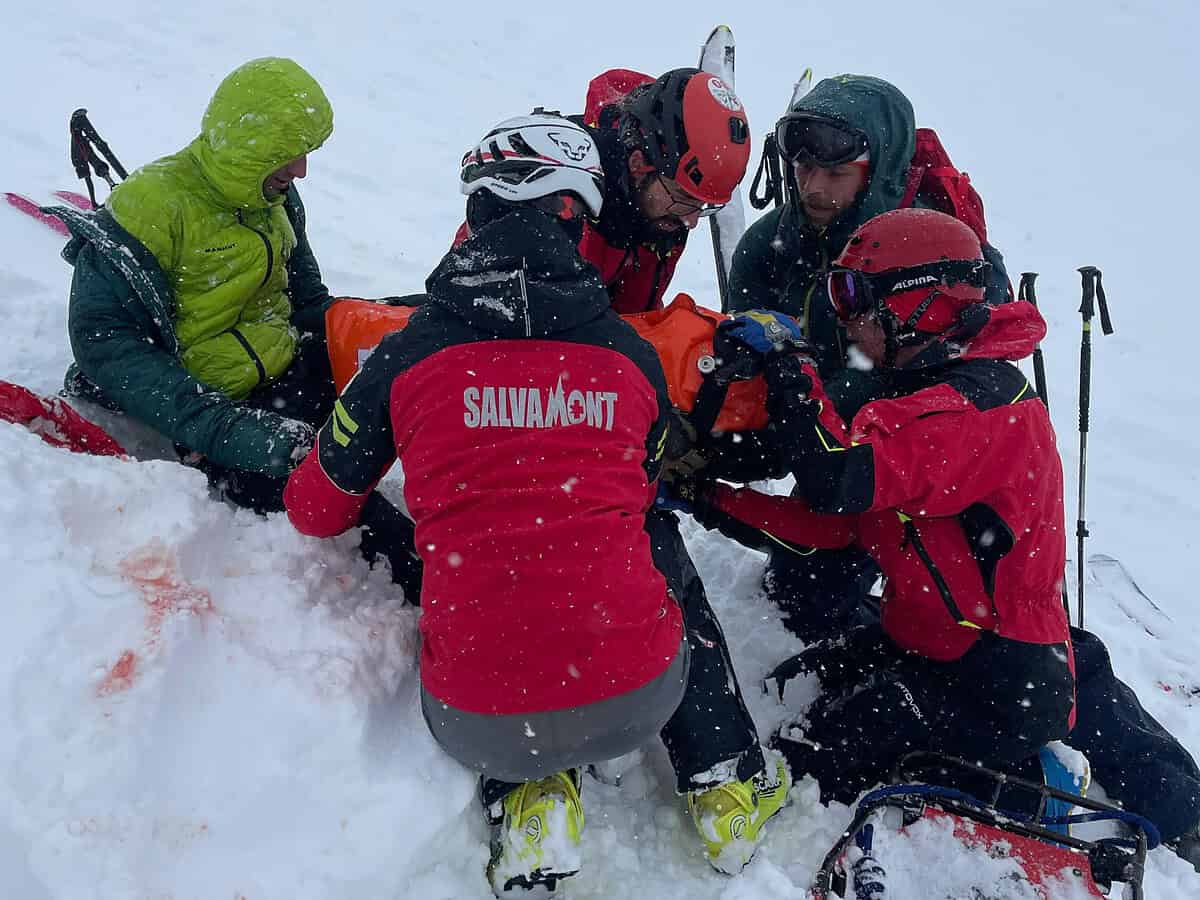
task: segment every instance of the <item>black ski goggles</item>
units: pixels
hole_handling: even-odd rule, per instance
[[[878,311],[888,296],[922,288],[951,287],[962,284],[983,288],[986,284],[989,265],[985,260],[943,260],[924,265],[890,270],[871,274],[851,269],[835,269],[827,275],[827,288],[830,301],[839,320],[843,322]]]
[[[785,116],[777,123],[775,135],[777,147],[782,156],[791,163],[808,162],[827,167],[831,167],[855,160],[868,150],[869,144],[865,133],[836,120],[807,113],[794,113]]]

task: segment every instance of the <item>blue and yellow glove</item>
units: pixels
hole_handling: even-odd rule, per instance
[[[735,315],[717,327],[727,339],[741,343],[761,356],[768,356],[781,353],[806,352],[810,346],[804,336],[799,322],[786,314],[768,310],[752,310]]]
[[[718,371],[725,381],[746,380],[760,373],[767,361],[782,355],[798,353],[808,354],[812,347],[803,336],[800,324],[793,318],[782,313],[764,310],[753,310],[738,314],[718,325],[713,342],[714,354],[719,360]]]

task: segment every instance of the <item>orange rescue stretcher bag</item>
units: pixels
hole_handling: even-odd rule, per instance
[[[706,376],[717,370],[718,362],[713,355],[713,338],[718,324],[730,316],[697,305],[689,295],[681,293],[664,309],[621,316],[655,349],[661,360],[673,406],[686,413],[693,413]],[[341,297],[326,310],[326,329],[329,352],[335,383],[340,393],[361,364],[387,334],[403,328],[418,307],[389,305],[359,298]],[[713,428],[718,431],[740,431],[760,429],[767,424],[766,386],[762,376],[750,380],[733,382],[727,389]]]

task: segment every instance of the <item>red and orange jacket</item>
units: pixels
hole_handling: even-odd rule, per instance
[[[483,228],[446,256],[427,282],[428,301],[410,318],[407,327],[386,337],[345,389],[310,453],[289,479],[284,499],[290,519],[302,533],[323,537],[355,525],[368,494],[398,457],[404,469],[404,498],[415,524],[415,543],[423,562],[421,684],[438,700],[469,713],[504,714],[554,710],[591,703],[634,690],[661,674],[678,652],[682,635],[681,615],[653,561],[644,518],[654,492],[671,408],[662,369],[651,347],[611,310],[602,284],[555,220],[533,209],[519,209]]]
[[[611,69],[593,78],[589,85],[584,114],[571,118],[587,128],[596,141],[605,177],[603,208],[599,219],[586,221],[578,248],[580,255],[597,269],[608,292],[613,309],[622,314],[645,312],[661,308],[664,296],[687,241],[687,229],[669,233],[649,233],[637,208],[635,193],[629,183],[627,152],[620,141],[616,103],[635,86],[654,81],[650,76],[624,69]],[[453,246],[457,246],[471,233],[465,221],[455,235]]]
[[[1062,468],[1047,410],[1012,360],[1027,356],[1046,328],[1034,307],[1024,302],[993,308],[989,322],[960,357],[941,365],[894,370],[891,397],[866,404],[847,427],[824,396],[814,369],[805,365],[815,382],[811,403],[799,409],[784,440],[795,448],[791,466],[797,478],[797,497],[771,497],[752,490],[717,486],[699,512],[701,520],[748,544],[836,548],[856,543],[872,554],[886,578],[881,624],[899,647],[939,661],[960,659],[985,630],[1005,639],[1039,645],[1062,644],[1069,654],[1068,624],[1060,596],[1065,557]]]

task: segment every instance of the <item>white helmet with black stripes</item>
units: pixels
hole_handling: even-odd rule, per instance
[[[494,126],[462,159],[460,181],[461,192],[469,195],[484,188],[503,199],[515,202],[529,201],[555,194],[572,193],[584,203],[593,217],[599,216],[603,200],[603,174],[598,150],[592,137],[584,128],[565,118],[538,110],[529,115],[509,119]]]

